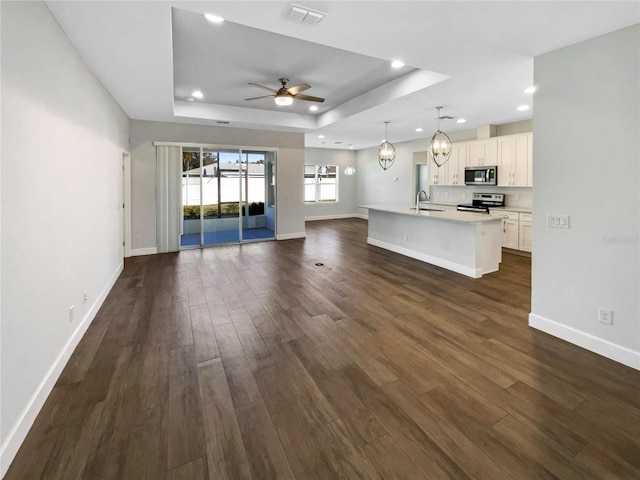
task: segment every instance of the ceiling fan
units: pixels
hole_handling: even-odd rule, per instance
[[[265,98],[274,98],[277,105],[290,105],[293,103],[293,99],[317,102],[324,102],[325,99],[323,98],[300,94],[300,93],[312,87],[308,84],[304,83],[287,88],[287,85],[290,79],[284,78],[280,78],[281,88],[277,90],[261,85],[254,83],[249,83],[249,84],[272,92],[272,94],[263,96],[248,98],[244,100],[253,100]]]

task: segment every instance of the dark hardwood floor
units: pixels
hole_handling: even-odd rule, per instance
[[[135,480],[306,479],[640,479],[640,373],[526,326],[530,305],[530,258],[506,254],[499,272],[474,280],[366,244],[366,221],[354,219],[307,223],[307,239],[230,246],[127,259],[125,269],[65,369],[8,472],[5,479],[130,479]]]

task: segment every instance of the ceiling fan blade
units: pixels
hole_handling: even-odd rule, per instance
[[[277,93],[278,90],[273,89],[265,86],[250,82],[249,85],[255,86],[270,91],[274,93]]]
[[[293,95],[294,99],[301,100],[317,102],[324,102],[325,99],[323,98],[306,95],[303,95],[299,94],[297,95]]]
[[[259,96],[257,97],[246,98],[245,101],[260,99],[267,98],[273,98],[276,96],[274,95],[267,95],[263,96]]]
[[[304,83],[288,88],[287,89],[288,93],[292,95],[296,95],[303,91],[308,89],[312,87],[308,84]]]

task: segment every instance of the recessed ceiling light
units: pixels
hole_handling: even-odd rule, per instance
[[[201,91],[197,90],[193,92],[192,93],[192,97],[198,99],[202,99],[203,97],[203,93]]]
[[[391,64],[392,68],[400,68],[404,66],[405,65],[402,61],[398,60],[394,60]]]
[[[527,105],[521,105],[516,109],[519,111],[525,111],[529,109],[530,107]]]
[[[195,100],[194,98],[187,98],[187,101],[192,102],[196,101]]]
[[[415,132],[422,132],[423,130],[423,129],[419,127],[415,129]]]
[[[318,138],[321,139],[325,138],[325,136],[321,134],[322,135],[318,135]]]
[[[353,149],[353,147],[350,143],[348,148],[350,149]]]
[[[459,118],[456,122],[460,124],[462,123],[466,123],[466,119],[462,118]]]
[[[309,107],[309,110],[312,111],[316,111],[318,110],[318,106],[314,105],[313,105]]]
[[[531,87],[527,87],[524,91],[524,93],[529,93],[527,94],[534,93],[537,89],[537,87],[535,86],[529,86]]]
[[[224,18],[214,14],[211,14],[207,13],[206,15],[205,13],[205,18],[209,21],[213,23],[220,23],[224,22]]]

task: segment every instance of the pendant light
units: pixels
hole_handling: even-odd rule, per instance
[[[387,140],[387,132],[389,121],[385,121],[385,140],[381,144],[378,150],[378,155],[379,163],[383,170],[387,170],[394,162],[396,155],[395,149],[393,145]]]
[[[436,107],[438,111],[438,128],[431,140],[429,150],[434,163],[439,167],[445,164],[451,156],[451,142],[448,136],[440,130],[440,111],[443,107]]]
[[[322,142],[322,163],[318,168],[319,181],[321,181],[321,179],[324,175],[324,177],[328,176],[328,167],[324,164],[325,142]]]

